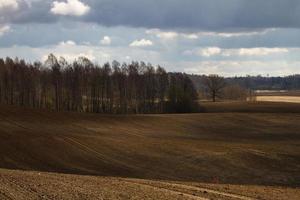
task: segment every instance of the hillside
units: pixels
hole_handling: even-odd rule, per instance
[[[300,186],[300,113],[221,113],[186,114],[178,115],[150,115],[126,116],[71,113],[60,113],[3,106],[0,110],[0,168],[26,170],[107,176],[180,181],[191,181],[211,183],[295,186]]]

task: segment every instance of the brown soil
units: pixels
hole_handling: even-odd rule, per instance
[[[262,200],[266,199],[279,200],[298,200],[300,195],[300,189],[294,189],[281,187],[225,185],[184,182],[176,182],[156,181],[136,179],[88,176],[71,175],[52,173],[31,172],[4,170],[0,168],[0,199],[16,199],[20,200],[43,199],[68,199],[72,200],[114,199],[119,200],[128,199],[167,200],[171,199],[178,200],[184,199],[203,200],[215,199],[226,200],[253,200],[258,199]]]
[[[188,191],[183,196],[176,191],[170,192],[164,189],[176,188],[178,185],[167,185],[174,182],[185,185],[211,189],[240,195],[260,199],[282,199],[282,195],[290,198],[299,197],[299,190],[293,188],[300,186],[300,113],[296,112],[297,107],[293,104],[265,104],[260,103],[258,107],[248,112],[235,112],[169,115],[112,116],[106,115],[71,113],[60,113],[4,106],[0,106],[0,168],[23,170],[19,171],[0,170],[0,198],[23,199],[13,194],[23,195],[29,199],[43,199],[37,194],[56,195],[47,199],[149,199],[153,190],[164,199],[163,194],[170,199],[168,195],[183,199],[192,198],[193,192],[201,198],[206,198],[221,194],[211,193],[207,196],[199,195],[203,189],[194,192],[195,188],[179,186],[179,192]],[[155,187],[161,182],[165,185],[159,189],[149,186],[149,180],[159,180]],[[39,172],[21,172],[24,171],[38,171],[73,174],[69,175],[40,173],[46,178],[40,178]],[[107,198],[104,193],[98,194],[98,187],[108,187]],[[147,182],[147,186],[143,183],[131,183],[135,178],[142,179]],[[61,184],[68,185],[65,191],[61,188]],[[96,175],[88,178],[76,175]],[[1,186],[9,177],[15,177],[11,180]],[[128,178],[118,182],[119,178],[110,177],[119,177]],[[17,186],[23,179],[29,181]],[[91,179],[91,185],[82,186]],[[36,194],[34,190],[40,189],[40,193]],[[221,195],[223,199],[232,197]],[[134,192],[139,193],[144,191],[135,197]],[[224,105],[223,110],[229,109]],[[117,196],[124,194],[124,198]]]

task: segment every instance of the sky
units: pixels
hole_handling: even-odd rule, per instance
[[[175,0],[0,0],[0,57],[16,57],[24,59],[30,62],[39,61],[44,61],[50,53],[64,57],[71,62],[82,55],[97,63],[101,64],[115,60],[121,62],[142,61],[162,66],[170,71],[198,74],[219,74],[225,76],[265,75],[276,76],[283,76],[293,74],[300,74],[300,0]]]

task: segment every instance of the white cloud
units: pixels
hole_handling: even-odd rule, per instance
[[[93,51],[91,50],[85,53],[55,53],[55,55],[57,58],[62,57],[69,62],[72,62],[81,57],[83,57],[87,58],[92,61],[95,61],[96,58]],[[49,54],[46,54],[42,56],[41,60],[44,62],[46,60],[47,60]]]
[[[161,53],[150,49],[140,48],[132,48],[128,46],[117,46],[113,47],[109,46],[102,46],[94,44],[87,46],[80,43],[76,45],[69,45],[63,46],[58,43],[54,45],[47,45],[40,47],[21,46],[15,45],[10,47],[6,47],[0,48],[0,57],[4,58],[8,56],[13,58],[17,57],[21,59],[24,59],[29,62],[33,62],[37,60],[44,61],[50,53],[54,54],[58,57],[63,56],[70,62],[81,56],[87,57],[94,62],[100,65],[104,64],[106,62],[111,62],[115,60],[119,61],[120,63],[124,62],[128,62],[133,60],[138,61],[143,61],[147,63],[152,63],[153,65],[162,64],[161,59]]]
[[[222,49],[218,47],[207,47],[205,48],[196,49],[190,50],[186,50],[181,54],[189,56],[196,55],[197,55],[205,57],[209,57],[219,55],[219,56],[228,57],[233,56],[238,57],[236,56],[245,57],[254,57],[267,56],[275,54],[282,54],[289,53],[289,49],[285,48],[250,48],[230,49]]]
[[[173,71],[202,74],[218,74],[226,76],[245,75],[250,74],[248,75],[268,74],[276,76],[281,75],[286,75],[300,73],[300,62],[299,58],[300,48],[288,48],[289,52],[288,54],[280,55],[275,54],[275,58],[271,56],[270,58],[260,57],[247,57],[247,58],[236,56],[228,57],[224,60],[218,58],[216,59],[213,57],[205,59],[196,57],[191,60],[185,60],[184,58],[175,60],[166,57],[162,51],[155,51],[150,49],[125,47],[121,46],[114,47],[106,46],[93,46],[79,45],[81,44],[62,46],[58,44],[51,46],[36,47],[22,46],[16,46],[0,48],[0,57],[6,57],[6,56],[23,58],[30,62],[37,60],[41,60],[45,55],[45,59],[50,53],[54,53],[57,57],[64,56],[68,61],[72,61],[81,56],[87,57],[94,62],[101,64],[108,61],[118,60],[120,62],[128,62],[132,60],[149,62],[155,65],[159,64],[164,67],[169,71]],[[222,56],[224,50],[234,50],[235,56],[239,51],[239,49],[223,49],[219,56]],[[196,53],[201,49],[195,49],[190,52],[191,55],[200,55]]]
[[[159,29],[148,29],[150,30],[146,30],[146,34],[153,35],[154,35],[159,38],[161,39],[168,40],[174,39],[178,37],[179,35],[178,33],[174,32],[164,32]]]
[[[111,38],[108,36],[104,36],[102,40],[99,42],[103,45],[110,45],[111,43]]]
[[[67,0],[67,2],[63,2],[55,1],[52,3],[52,7],[50,11],[54,14],[57,15],[62,15],[77,16],[81,16],[86,14],[90,11],[90,7],[87,5],[78,0]]]
[[[249,36],[260,35],[264,35],[272,31],[273,31],[277,30],[274,28],[270,28],[268,29],[264,29],[259,31],[237,32],[200,32],[196,34],[199,36],[217,36],[227,38],[236,37]]]
[[[40,58],[43,61],[45,61],[50,53],[54,53],[56,57],[64,57],[68,62],[72,62],[80,57],[85,57],[93,61],[95,61],[96,60],[95,51],[88,46],[81,45],[77,45],[75,41],[70,40],[66,40],[68,41],[63,41],[59,43],[56,45],[50,46],[46,48],[39,48],[39,54],[43,53],[42,54]],[[106,58],[107,56],[108,55],[103,56]]]
[[[285,48],[265,48],[262,47],[258,48],[249,48],[231,49],[222,49],[221,55],[226,57],[233,56],[256,57],[267,56],[275,54],[284,54],[289,52],[289,49]]]
[[[200,37],[196,34],[181,34],[183,38],[188,39],[194,40],[199,38]]]
[[[0,24],[0,38],[2,36],[11,30],[10,26],[8,25],[3,25],[1,26]]]
[[[210,47],[202,49],[197,53],[200,55],[205,57],[209,57],[217,55],[221,53],[223,51],[218,47]]]
[[[251,31],[245,32],[247,31],[241,32],[201,32],[189,33],[169,31],[166,32],[159,29],[150,29],[146,30],[146,34],[150,35],[154,35],[158,38],[165,40],[171,40],[176,39],[179,37],[186,39],[193,40],[199,39],[200,37],[205,36],[212,36],[226,38],[237,37],[250,36],[259,35],[263,35],[276,30],[275,28],[268,28],[270,29],[265,29],[257,31]]]
[[[157,36],[158,37],[162,39],[168,39],[166,40],[174,39],[178,37],[178,33],[174,32],[160,32],[162,33],[158,33]]]
[[[17,10],[19,7],[18,1],[16,0],[0,0],[0,11],[2,12],[6,10]],[[0,15],[1,17],[1,12]]]
[[[66,41],[63,41],[59,43],[59,46],[75,46],[76,44],[74,41],[70,40]]]
[[[300,61],[255,61],[257,60],[241,61],[230,60],[228,61],[214,61],[192,62],[182,62],[177,65],[184,66],[190,66],[184,69],[185,73],[202,74],[219,74],[225,76],[231,77],[237,75],[235,76],[256,75],[265,75],[270,74],[274,76],[282,76],[300,73],[299,67]]]
[[[238,55],[243,56],[264,56],[272,54],[281,53],[288,53],[289,51],[288,49],[284,48],[251,48],[245,49],[247,48],[242,48],[238,50]]]
[[[197,33],[179,33],[172,31],[163,31],[159,29],[148,29],[150,30],[146,30],[146,34],[150,35],[154,35],[158,38],[165,40],[173,40],[178,38],[179,37],[183,37],[181,38],[193,40],[200,38],[199,37]]]
[[[141,47],[152,46],[153,44],[154,43],[150,40],[143,39],[139,40],[136,40],[132,42],[129,46],[132,47]]]

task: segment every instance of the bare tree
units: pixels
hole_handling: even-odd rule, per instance
[[[165,98],[167,94],[167,90],[169,86],[168,74],[166,72],[162,67],[158,66],[157,70],[156,68],[157,86],[157,93],[159,102],[158,109],[159,111],[157,112],[163,113],[165,109]]]
[[[210,75],[206,77],[205,77],[203,82],[204,84],[205,89],[206,89],[209,96],[212,100],[215,103],[217,98],[221,98],[223,88],[226,86],[226,83],[224,78],[217,75]]]
[[[62,87],[61,86],[62,82],[61,77],[61,67],[56,57],[52,54],[50,54],[45,62],[45,65],[53,70],[51,71],[52,75],[52,83],[54,87],[54,94],[55,92],[54,98],[55,104],[55,108],[58,112],[61,108],[61,100],[62,96],[61,92]]]

